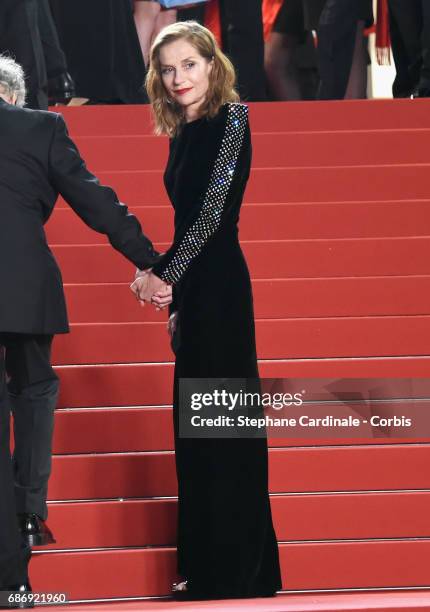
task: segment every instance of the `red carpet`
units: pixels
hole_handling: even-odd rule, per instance
[[[254,134],[254,168],[243,209],[240,234],[253,279],[261,375],[267,377],[429,377],[430,367],[430,101],[400,101],[267,104],[252,105],[251,118]],[[128,291],[134,268],[107,245],[105,238],[90,231],[61,200],[46,232],[63,271],[73,333],[55,340],[54,359],[63,385],[57,414],[49,523],[57,536],[57,544],[34,554],[32,580],[35,591],[66,591],[72,601],[166,596],[175,577],[175,543],[176,491],[171,420],[172,357],[165,328],[166,314],[139,307]],[[173,607],[185,610],[430,610],[430,521],[430,439],[392,440],[362,438],[346,440],[270,439],[270,490],[286,591],[334,591],[330,594],[289,594],[266,600],[186,604],[150,600],[83,606],[77,609],[164,610]],[[91,169],[112,186],[139,217],[145,229],[162,250],[172,236],[172,215],[162,184],[162,171],[167,152],[167,140],[152,137],[147,107],[90,107],[64,110],[67,121]],[[389,589],[367,594],[361,589]]]

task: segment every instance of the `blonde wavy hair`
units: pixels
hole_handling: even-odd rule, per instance
[[[220,49],[212,32],[195,21],[175,22],[166,27],[158,34],[153,43],[150,52],[150,62],[145,84],[151,105],[157,134],[166,134],[171,137],[176,135],[185,121],[183,110],[176,102],[170,101],[162,80],[160,57],[160,51],[163,46],[178,40],[183,39],[190,43],[202,57],[209,62],[213,60],[213,66],[209,76],[209,86],[206,98],[201,107],[201,116],[214,117],[222,105],[228,102],[239,102],[239,96],[235,88],[236,76],[232,63]]]

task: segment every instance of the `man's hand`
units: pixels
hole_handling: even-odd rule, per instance
[[[133,292],[144,306],[144,302],[151,302],[154,297],[158,301],[153,303],[161,307],[168,305],[171,301],[171,288],[163,281],[150,271],[143,271],[136,274],[137,277],[130,287]]]
[[[141,270],[136,267],[135,280],[130,286],[131,291],[135,294],[136,298],[140,303],[143,308],[145,306],[145,302],[140,300],[139,294],[140,290],[144,285],[147,281],[146,276],[150,273],[151,269],[145,270]],[[138,282],[137,283],[138,279],[144,279]]]

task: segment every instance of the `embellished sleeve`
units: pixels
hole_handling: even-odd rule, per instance
[[[223,136],[215,158],[207,187],[197,212],[179,236],[175,236],[175,241],[162,258],[153,268],[154,273],[168,283],[173,284],[179,281],[188,268],[190,264],[204,248],[206,243],[219,227],[229,191],[236,174],[239,157],[244,143],[246,133],[249,129],[248,122],[248,107],[239,103],[230,103],[228,107]]]

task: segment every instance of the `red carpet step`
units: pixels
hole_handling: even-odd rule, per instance
[[[292,278],[310,278],[367,276],[430,275],[430,261],[427,255],[430,249],[430,236],[423,237],[320,240],[243,242],[242,245],[253,279]],[[54,246],[53,251],[62,269],[65,283],[131,282],[134,278],[135,268],[109,246],[105,245]],[[162,251],[167,248],[168,244],[159,244],[158,248]]]
[[[253,140],[254,153],[252,163],[254,168],[286,168],[336,166],[387,165],[392,164],[428,164],[430,160],[428,145],[430,130],[422,129],[416,130],[383,130],[304,132],[255,133]],[[102,137],[78,138],[76,142],[89,167],[97,171],[140,171],[144,166],[146,170],[159,170],[163,165],[168,154],[168,140],[154,136],[106,136]],[[117,156],[120,149],[121,155]]]
[[[270,240],[309,239],[394,237],[399,236],[427,236],[427,223],[430,207],[430,201],[385,202],[354,202],[278,204],[246,204],[241,212],[240,235],[242,241],[259,240]],[[103,235],[95,233],[84,224],[70,207],[56,210],[47,227],[47,234],[51,244],[107,244],[107,239]],[[173,236],[173,213],[170,205],[160,206],[131,207],[132,211],[140,220],[147,234],[153,241],[167,243]]]
[[[400,315],[422,315],[428,311],[428,295],[430,291],[430,276],[422,276],[367,277],[304,279],[262,279],[253,281],[253,289],[256,319],[276,319],[351,316]],[[133,298],[129,289],[129,283],[96,283],[92,284],[70,284],[65,287],[70,318],[73,323],[113,323],[138,321],[145,322],[160,322],[166,320],[166,312],[146,307],[142,308]]]
[[[59,454],[112,453],[173,450],[173,441],[172,408],[168,407],[139,407],[133,408],[121,407],[117,408],[60,410],[56,414],[54,442],[54,453]],[[335,437],[336,433],[330,432],[333,438],[323,437],[323,431],[306,432],[302,429],[297,433],[284,431],[285,437],[279,437],[269,430],[269,446],[273,447],[338,445],[358,444],[362,442],[375,444],[426,441],[422,436],[429,433],[415,426],[408,437],[386,437],[390,434],[384,429],[372,431],[368,425],[364,424],[352,433],[348,431],[349,438],[341,432]],[[416,402],[404,400],[402,404],[405,410],[415,409],[415,413],[421,410],[429,410],[429,400]],[[370,410],[369,404],[365,403],[359,404],[351,404],[347,412],[353,416],[369,414]],[[379,401],[377,406],[380,413],[388,414],[392,403]],[[326,402],[326,410],[335,413],[337,407],[335,403]],[[308,408],[310,415],[317,404],[311,404]]]
[[[315,104],[311,102],[268,103],[250,104],[250,119],[253,132],[285,132],[356,131],[374,129],[394,130],[405,129],[426,129],[430,127],[428,100],[399,100],[394,101],[388,100],[355,101],[333,101]],[[71,132],[76,136],[88,136],[153,135],[153,125],[150,118],[150,112],[148,106],[119,106],[68,108],[61,109]]]
[[[256,322],[257,344],[258,353],[262,359],[303,358],[329,357],[426,355],[430,344],[430,315],[409,317],[343,317],[335,318],[260,320]],[[54,363],[58,365],[73,363],[77,364],[104,363],[165,362],[173,359],[165,322],[128,323],[90,324],[73,324],[71,336],[58,336],[55,342],[53,354]]]
[[[426,561],[430,553],[430,538],[417,541],[368,541],[280,544],[280,556],[284,589],[295,590],[385,587],[389,588],[407,586],[420,587],[430,582],[430,569]],[[158,548],[42,553],[34,560],[33,587],[37,592],[45,589],[49,592],[67,592],[70,599],[157,596],[168,593],[175,578],[175,548]]]
[[[370,166],[290,168],[255,169],[251,175],[245,195],[245,203],[272,203],[371,201],[414,200],[428,200],[430,196],[430,187],[427,180],[429,170],[428,165],[395,165],[387,166]],[[122,200],[130,206],[163,205],[169,204],[162,182],[163,171],[124,171],[98,172],[101,182],[114,188]],[[67,206],[59,201],[59,208]]]
[[[333,494],[272,495],[271,504],[276,533],[280,541],[414,538],[430,538],[430,527],[426,518],[430,511],[430,493],[421,491],[412,493],[400,492],[393,493]],[[57,543],[50,546],[51,549],[134,547],[176,545],[176,526],[177,499],[142,499],[136,500],[49,504],[50,527],[55,531]]]
[[[428,467],[429,444],[395,444],[389,445],[368,445],[310,448],[305,447],[281,448],[271,448],[269,452],[270,470],[270,489],[271,493],[305,492],[398,490],[407,489],[430,489],[430,474]],[[177,494],[173,451],[149,453],[117,453],[93,455],[58,455],[54,457],[52,478],[50,482],[49,495],[50,500],[70,500],[128,498],[162,496],[173,496]]]
[[[152,405],[162,405],[171,404],[172,398],[173,363],[163,364],[127,364],[74,366],[68,367],[56,367],[61,381],[59,408],[75,408],[91,406]],[[260,361],[259,367],[260,375],[265,378],[308,378],[319,377],[323,378],[340,377],[427,377],[430,366],[430,358],[426,356],[419,357],[351,358],[291,359]]]

